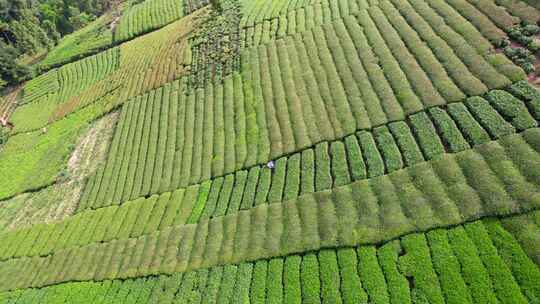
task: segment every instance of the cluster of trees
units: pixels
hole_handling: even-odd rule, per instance
[[[6,85],[12,85],[29,78],[31,74],[31,69],[24,65],[17,62],[17,58],[24,54],[32,55],[39,51],[53,46],[64,36],[82,27],[110,8],[117,0],[0,0],[0,88]]]

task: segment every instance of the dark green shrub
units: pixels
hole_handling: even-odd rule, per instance
[[[403,121],[398,122],[390,123],[389,128],[398,145],[401,152],[404,160],[407,165],[410,166],[420,162],[424,161],[423,155],[407,123]]]
[[[463,135],[471,145],[478,145],[490,141],[489,135],[482,127],[474,118],[463,103],[448,104],[448,112],[451,116],[458,126]]]
[[[525,105],[518,99],[509,93],[505,91],[498,90],[494,90],[487,93],[487,98],[489,102],[493,105],[495,109],[510,121],[510,122],[516,129],[521,131],[529,128],[533,128],[539,125],[534,118],[530,115]]]
[[[360,131],[357,135],[360,145],[362,149],[362,154],[364,158],[367,168],[368,178],[384,175],[385,171],[385,167],[384,162],[378,150],[372,135],[370,132],[364,131]]]
[[[440,108],[430,108],[429,112],[437,128],[441,134],[442,139],[446,144],[450,152],[457,152],[465,150],[471,147],[470,146],[463,136],[455,123],[448,114],[447,112]]]
[[[445,153],[445,149],[434,126],[432,122],[425,112],[420,112],[409,117],[412,127],[412,128],[426,159],[432,159],[439,155]]]
[[[385,163],[386,167],[388,173],[403,168],[403,163],[400,151],[396,144],[392,135],[387,127],[383,126],[373,130],[373,136],[374,136]]]
[[[315,176],[315,190],[318,191],[329,189],[332,187],[332,183],[331,168],[330,157],[328,151],[328,142],[318,144],[315,148],[315,163],[316,167]]]
[[[344,143],[337,141],[332,143],[330,147],[331,157],[331,162],[332,175],[335,179],[334,182],[334,186],[342,186],[350,183],[351,181],[345,148]]]
[[[499,138],[506,135],[510,134],[515,133],[515,128],[503,119],[500,114],[495,111],[486,100],[480,97],[472,97],[466,100],[466,104],[469,109],[472,113],[478,120],[493,138]]]

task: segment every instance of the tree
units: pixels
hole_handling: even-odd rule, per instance
[[[222,8],[221,4],[219,0],[210,0],[210,2],[213,8],[218,12],[222,12],[223,9]]]
[[[43,30],[47,33],[47,37],[48,36],[53,40],[55,44],[58,43],[61,38],[61,36],[59,32],[57,31],[56,26],[54,23],[49,20],[45,20],[44,22],[43,20],[42,26]]]
[[[20,54],[12,45],[8,45],[0,42],[0,77],[8,84],[13,85],[28,79],[31,75],[31,71],[29,67],[22,65],[17,62],[17,59]]]

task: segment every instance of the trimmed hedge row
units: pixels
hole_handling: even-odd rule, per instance
[[[355,30],[351,35],[367,35],[370,41],[378,45],[386,46],[384,39],[390,48],[374,48],[380,61],[393,71],[387,77],[391,84],[400,88],[395,90],[398,94],[404,94],[413,87],[416,94],[413,98],[399,99],[406,110],[420,105],[413,99],[417,96],[421,98],[422,103],[439,105],[449,101],[456,101],[462,99],[464,93],[470,96],[482,94],[489,88],[498,88],[510,84],[509,80],[518,81],[525,78],[525,74],[501,54],[491,54],[491,45],[486,38],[496,41],[504,34],[485,17],[479,9],[464,1],[453,1],[449,4],[442,1],[436,1],[425,4],[413,1],[396,0],[391,2],[372,3],[368,4],[364,1],[324,1],[298,7],[298,3],[276,19],[242,21],[244,47],[250,47],[262,44],[273,44],[275,39],[303,36],[310,32],[317,32],[319,27],[339,27],[342,21],[349,19],[352,14],[358,16],[364,31]],[[338,35],[343,45],[338,51],[346,50],[347,40]],[[408,79],[402,82],[396,77],[404,72]],[[397,70],[391,54],[387,50],[392,52],[399,64]],[[343,56],[334,54],[337,65]],[[329,34],[326,39],[335,39],[337,34]],[[359,94],[353,94],[345,87],[350,98]],[[370,22],[369,14],[375,23]],[[341,71],[339,76],[347,74]],[[438,51],[432,53],[430,48]],[[377,36],[377,32],[385,37]],[[410,52],[402,52],[406,48]],[[420,43],[419,37],[425,42]]]
[[[271,41],[311,30],[316,27],[325,24],[341,19],[365,9],[378,4],[377,2],[370,3],[364,0],[343,0],[331,1],[333,0],[309,1],[275,1],[278,6],[284,5],[281,10],[269,15],[264,15],[264,7],[261,6],[259,11],[252,7],[258,1],[249,1],[247,5],[243,5],[244,12],[241,23],[244,40],[244,47],[249,47],[270,42]],[[287,6],[286,2],[291,3]]]
[[[163,26],[181,18],[184,14],[184,8],[183,1],[171,0],[149,0],[134,5],[125,10],[120,18],[120,21],[114,32],[114,36],[113,41],[118,42],[125,41]]]
[[[151,274],[181,272],[209,267],[218,264],[236,263],[312,250],[323,247],[350,246],[360,243],[375,243],[408,233],[438,226],[455,224],[482,216],[510,214],[538,208],[538,143],[539,129],[530,129],[519,135],[512,135],[467,151],[446,155],[430,162],[382,176],[311,194],[306,194],[288,202],[262,205],[246,210],[200,221],[195,225],[186,224],[190,215],[200,212],[194,206],[198,197],[205,197],[209,186],[193,186],[185,190],[184,198],[172,226],[150,234],[140,234],[138,218],[148,219],[150,209],[155,209],[156,199],[113,208],[118,211],[108,229],[115,236],[112,241],[87,245],[80,242],[80,235],[95,235],[89,231],[97,222],[91,215],[99,211],[87,212],[61,223],[53,231],[42,226],[37,230],[3,235],[3,253],[10,256],[20,256],[39,240],[55,238],[57,247],[41,257],[10,259],[2,263],[0,277],[13,277],[13,280],[3,280],[2,288],[37,286],[75,280],[126,278]],[[327,286],[336,279],[321,278],[322,298],[335,299],[334,288]],[[415,273],[414,265],[409,267],[411,276],[422,276],[422,283],[431,284],[433,273]],[[318,263],[335,273],[334,257],[327,256]],[[438,298],[432,289],[419,283],[417,288],[429,298]],[[404,248],[420,255],[415,249],[420,243],[415,239]],[[366,286],[369,296],[378,294],[378,282],[371,287]],[[425,256],[420,256],[415,263],[424,264]]]
[[[123,301],[127,303],[247,303],[401,303],[427,302],[432,303],[491,303],[499,301],[521,303],[535,302],[540,294],[537,284],[540,269],[525,253],[520,238],[515,236],[512,229],[506,229],[498,219],[485,219],[447,229],[438,229],[425,233],[416,233],[405,236],[381,246],[365,246],[328,249],[267,260],[215,267],[182,273],[96,282],[77,282],[60,284],[38,289],[26,289],[0,294],[0,303],[49,303],[53,302],[94,303],[114,303]],[[509,217],[502,222],[520,221],[524,217],[535,217],[540,212],[533,212],[525,215]],[[536,226],[532,232],[539,233],[540,229]]]
[[[87,101],[80,97],[82,92],[96,94],[92,100],[94,102],[101,97],[101,81],[116,71],[119,65],[119,48],[113,48],[106,51],[63,66],[58,69],[52,70],[40,76],[29,81],[24,87],[22,98],[22,106],[17,107],[10,119],[14,126],[13,133],[29,132],[46,126],[87,105]],[[76,103],[71,99],[77,99]]]
[[[272,203],[293,200],[302,195],[346,185],[354,181],[381,176],[421,162],[425,160],[441,158],[447,152],[456,153],[474,146],[487,143],[491,138],[481,125],[485,126],[495,139],[506,135],[492,132],[504,126],[501,122],[491,123],[486,117],[501,117],[496,110],[490,107],[490,103],[480,98],[472,98],[464,104],[460,103],[451,104],[447,110],[438,107],[412,115],[410,119],[411,128],[406,122],[389,123],[389,127],[380,127],[371,132],[363,131],[339,141],[319,144],[311,149],[277,160],[273,169],[257,166],[192,186],[158,196],[123,204],[119,207],[110,207],[93,211],[91,209],[107,205],[81,205],[80,210],[90,209],[67,221],[74,226],[62,225],[42,231],[41,226],[17,232],[23,234],[12,241],[3,241],[7,246],[21,242],[32,245],[36,233],[41,233],[40,240],[45,243],[49,235],[70,235],[71,227],[87,227],[86,234],[72,240],[60,238],[56,245],[50,244],[46,247],[41,244],[21,249],[16,253],[6,249],[0,259],[21,256],[45,255],[55,251],[77,245],[83,245],[102,240],[108,241],[147,234],[175,225],[198,222],[202,220],[236,213],[240,210],[248,210],[262,203]],[[522,102],[514,98],[514,106],[520,111],[513,111],[509,118],[510,122],[533,121]],[[490,111],[483,110],[472,113],[481,114],[479,124],[465,106],[476,99]],[[119,152],[114,150],[124,145],[114,140],[111,155]],[[527,190],[514,193],[520,199],[527,199]],[[121,116],[119,127],[123,128],[125,116]],[[87,224],[80,226],[77,221],[83,219]],[[14,233],[8,233],[6,238],[14,238]],[[510,168],[500,168],[510,174]],[[112,169],[110,174],[123,170]],[[122,222],[114,219],[127,219]],[[134,225],[135,218],[139,224]],[[512,125],[503,120],[506,125]]]
[[[100,170],[86,189],[81,209],[106,206],[118,201],[132,200],[141,196],[170,191],[265,162],[284,154],[307,148],[312,143],[352,134],[354,130],[369,128],[372,122],[378,123],[401,117],[402,111],[396,111],[391,98],[382,103],[378,98],[393,96],[391,87],[377,89],[370,85],[385,83],[385,75],[375,69],[366,74],[363,70],[370,59],[361,57],[370,52],[361,52],[360,57],[342,52],[342,46],[350,45],[344,49],[351,52],[367,42],[353,17],[305,33],[305,43],[325,56],[308,53],[296,37],[280,40],[276,49],[270,46],[260,47],[244,54],[243,58],[255,64],[250,69],[226,78],[223,85],[217,84],[198,90],[187,96],[183,92],[186,83],[178,81],[128,102],[123,110],[131,117],[125,129],[117,129],[115,141],[120,147],[118,152],[113,148],[104,169]],[[513,132],[512,128],[490,109],[484,109],[486,102],[473,98],[466,102],[469,111],[459,110],[457,105],[448,105],[449,116],[430,109],[430,114],[436,119],[434,126],[418,126],[413,131],[421,143],[420,147],[428,160],[441,152],[443,142],[452,151],[460,151],[468,146],[458,134],[460,129],[463,137],[469,142],[481,142],[486,139],[478,125],[470,120],[469,110],[492,137]],[[526,104],[507,94],[494,92],[487,95],[491,103],[520,130],[536,125],[525,109],[531,109],[532,116],[536,118],[536,98],[516,96]],[[394,159],[388,164],[390,171],[401,166],[400,162],[413,163],[421,159],[406,130],[389,124],[405,160]],[[368,176],[380,175],[384,169],[376,168],[376,163],[367,166]],[[370,82],[358,82],[357,73],[369,75]],[[328,42],[328,49],[315,47],[315,40]],[[441,142],[433,137],[435,126],[443,137]],[[257,99],[257,104],[243,97],[246,92]],[[312,66],[302,76],[297,75],[305,65]],[[360,99],[347,99],[366,96],[371,101],[363,104]],[[377,41],[382,39],[376,32],[368,36]],[[409,118],[413,124],[422,124],[414,115]],[[364,155],[369,162],[374,160],[369,153]],[[272,84],[259,86],[255,81]],[[492,96],[504,94],[501,100]],[[512,106],[506,105],[506,100],[511,100]],[[333,68],[332,59],[339,63]],[[448,116],[457,120],[453,124]],[[373,89],[380,95],[373,96]]]
[[[23,90],[23,94],[21,102],[23,104],[31,103],[35,101],[38,101],[43,98],[50,98],[50,95],[55,95],[58,91],[60,87],[58,76],[58,69],[52,69],[46,73],[39,76],[28,81],[25,85]]]

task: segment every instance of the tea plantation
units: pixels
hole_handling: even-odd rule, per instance
[[[390,304],[540,303],[540,4],[535,0],[140,0],[123,2],[114,14],[108,13],[64,39],[39,62],[41,74],[0,97],[0,116],[5,123],[0,135],[0,303],[299,303]]]

